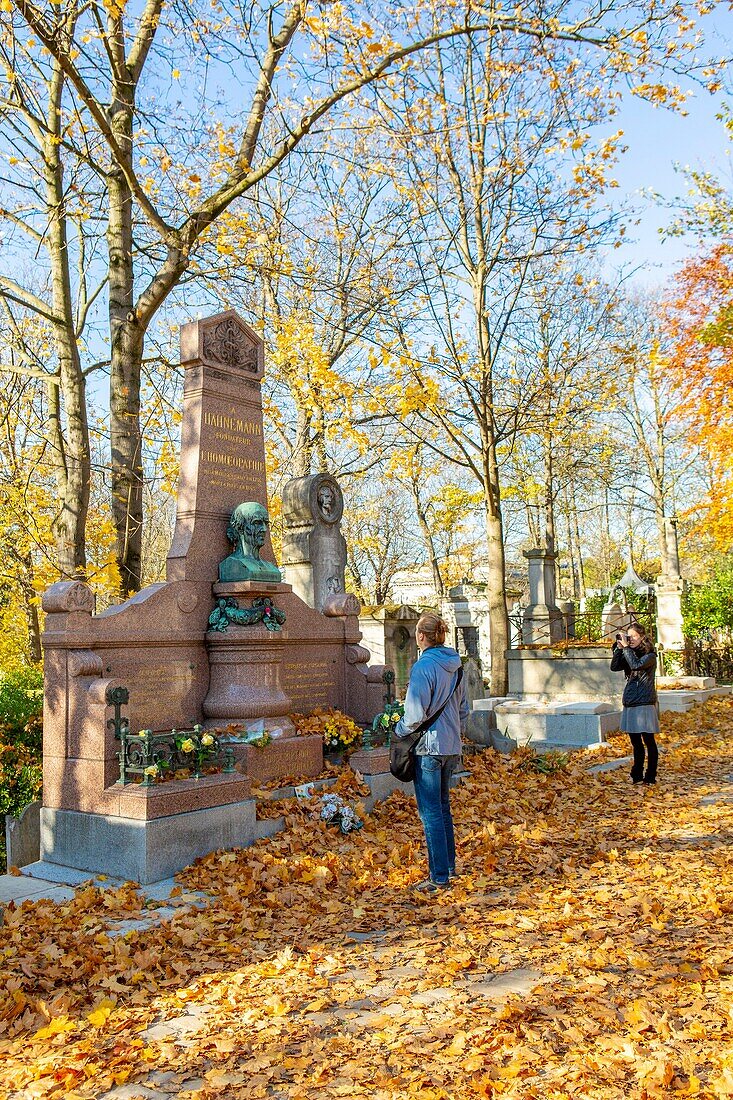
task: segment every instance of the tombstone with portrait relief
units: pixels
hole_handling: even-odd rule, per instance
[[[283,539],[281,565],[284,578],[306,604],[320,612],[333,596],[345,591],[346,544],[340,530],[340,523],[343,513],[343,495],[337,480],[330,474],[320,473],[290,480],[283,489]]]

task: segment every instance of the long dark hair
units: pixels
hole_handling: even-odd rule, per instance
[[[633,629],[635,631],[640,635],[641,640],[639,646],[643,647],[646,653],[652,652],[654,649],[654,644],[652,639],[647,632],[646,629],[637,622],[631,622],[627,628],[627,632]]]

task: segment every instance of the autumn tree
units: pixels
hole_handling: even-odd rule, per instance
[[[656,95],[660,68],[686,67],[685,45],[692,26],[683,4],[628,2],[605,8],[534,5],[507,11],[488,3],[457,19],[451,6],[436,3],[417,10],[408,4],[272,4],[261,9],[222,2],[213,10],[194,3],[182,7],[149,0],[135,12],[122,4],[3,0],[0,10],[0,41],[6,73],[2,125],[3,149],[17,162],[4,180],[6,219],[27,241],[49,251],[41,287],[22,286],[6,271],[3,287],[8,302],[45,317],[53,327],[64,408],[66,469],[72,481],[58,514],[57,535],[65,575],[84,570],[84,524],[89,495],[88,447],[85,438],[85,371],[99,358],[110,375],[110,447],[112,502],[123,591],[135,590],[141,579],[143,468],[140,391],[146,340],[166,302],[190,272],[198,249],[228,209],[244,198],[359,89],[392,76],[429,44],[492,31],[547,47],[555,40],[598,51],[608,69],[631,73],[641,94]],[[99,354],[85,350],[80,332],[95,301],[99,303]],[[89,228],[97,245],[103,240],[106,254],[93,264],[86,243]],[[215,115],[242,119],[232,140],[225,125],[210,122]],[[210,156],[208,137],[221,131],[220,152]],[[186,77],[185,93],[175,93],[182,72]],[[27,183],[27,164],[34,163],[35,179]],[[90,271],[96,275],[83,293]]]
[[[424,285],[416,304],[417,324],[395,321],[403,346],[394,366],[397,381],[386,391],[394,396],[395,414],[406,422],[408,433],[446,461],[469,471],[481,488],[484,502],[492,658],[492,694],[504,694],[506,683],[505,651],[509,643],[505,593],[504,537],[501,498],[501,453],[530,421],[553,385],[536,361],[518,363],[517,345],[526,295],[529,299],[536,269],[568,258],[602,237],[603,216],[593,218],[592,205],[605,180],[604,166],[612,162],[615,138],[591,149],[583,127],[598,118],[599,87],[587,96],[588,76],[569,65],[561,81],[545,53],[518,47],[513,39],[495,35],[458,50],[447,44],[435,49],[429,74],[416,77],[394,115],[410,124],[406,131],[395,122],[395,141],[401,141],[401,160],[395,164],[396,183],[412,197],[415,260]],[[567,164],[574,148],[578,158],[572,170]],[[427,136],[415,138],[422,122]]]
[[[558,512],[565,510],[567,528],[575,483],[598,468],[599,462],[609,462],[608,442],[600,414],[614,402],[618,386],[617,369],[607,349],[618,330],[618,292],[595,274],[592,268],[562,263],[541,266],[530,276],[510,329],[511,352],[521,384],[525,413],[515,439],[528,477],[534,477],[535,545],[543,545],[554,552],[558,547]]]
[[[344,146],[343,138],[325,136],[317,151],[306,157],[294,156],[259,186],[245,223],[235,215],[223,218],[216,241],[217,254],[207,266],[207,280],[224,289],[227,303],[250,317],[265,339],[268,365],[266,396],[282,446],[284,463],[290,476],[305,476],[315,469],[332,471],[345,480],[359,476],[387,451],[386,426],[369,417],[363,399],[371,390],[373,369],[364,349],[378,340],[389,311],[409,284],[401,264],[404,216],[384,174],[372,170],[376,142],[359,139]],[[247,249],[246,264],[239,257]]]
[[[659,365],[666,386],[678,396],[673,411],[680,430],[689,433],[690,444],[697,447],[709,466],[707,501],[702,513],[702,527],[710,533],[719,549],[728,550],[733,543],[733,246],[725,239],[698,258],[685,264],[672,283],[662,305],[662,328],[667,341],[664,358]]]
[[[614,345],[614,357],[624,384],[619,386],[616,410],[624,430],[618,439],[616,463],[620,471],[625,469],[627,484],[620,487],[620,496],[626,500],[629,511],[628,527],[633,528],[632,510],[653,515],[662,573],[670,573],[673,568],[672,536],[668,521],[677,512],[677,501],[685,498],[683,474],[690,480],[689,462],[684,458],[686,428],[680,417],[680,389],[667,369],[665,344],[655,301],[639,297],[627,303],[621,342]]]
[[[362,601],[368,604],[381,605],[390,599],[392,582],[396,574],[416,560],[417,544],[410,519],[410,501],[396,480],[385,478],[381,481],[356,485],[345,510],[342,529],[348,547],[347,572],[350,583]]]

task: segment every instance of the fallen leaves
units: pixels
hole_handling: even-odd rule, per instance
[[[733,895],[729,884],[733,822],[733,703],[720,698],[687,715],[665,715],[660,786],[642,791],[629,785],[626,769],[590,776],[577,760],[553,775],[538,774],[489,752],[470,760],[470,776],[453,795],[462,878],[448,894],[416,899],[408,887],[424,874],[423,838],[413,801],[398,793],[376,809],[359,834],[343,836],[318,822],[304,801],[286,830],[245,850],[213,853],[184,872],[174,915],[161,925],[113,936],[114,923],[142,912],[134,887],[102,891],[86,886],[68,903],[28,902],[7,909],[0,945],[0,1095],[99,1098],[126,1082],[129,1088],[158,1088],[191,1100],[320,1100],[340,1096],[378,1100],[473,1100],[617,1100],[693,1096],[708,1100],[733,1094]],[[193,908],[191,889],[210,892],[209,908]]]

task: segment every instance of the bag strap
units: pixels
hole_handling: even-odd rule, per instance
[[[438,710],[431,716],[424,720],[418,728],[410,736],[409,743],[411,748],[414,747],[424,734],[436,720],[440,717],[448,703],[457,690],[463,679],[463,665],[457,671],[456,681],[450,693]]]

